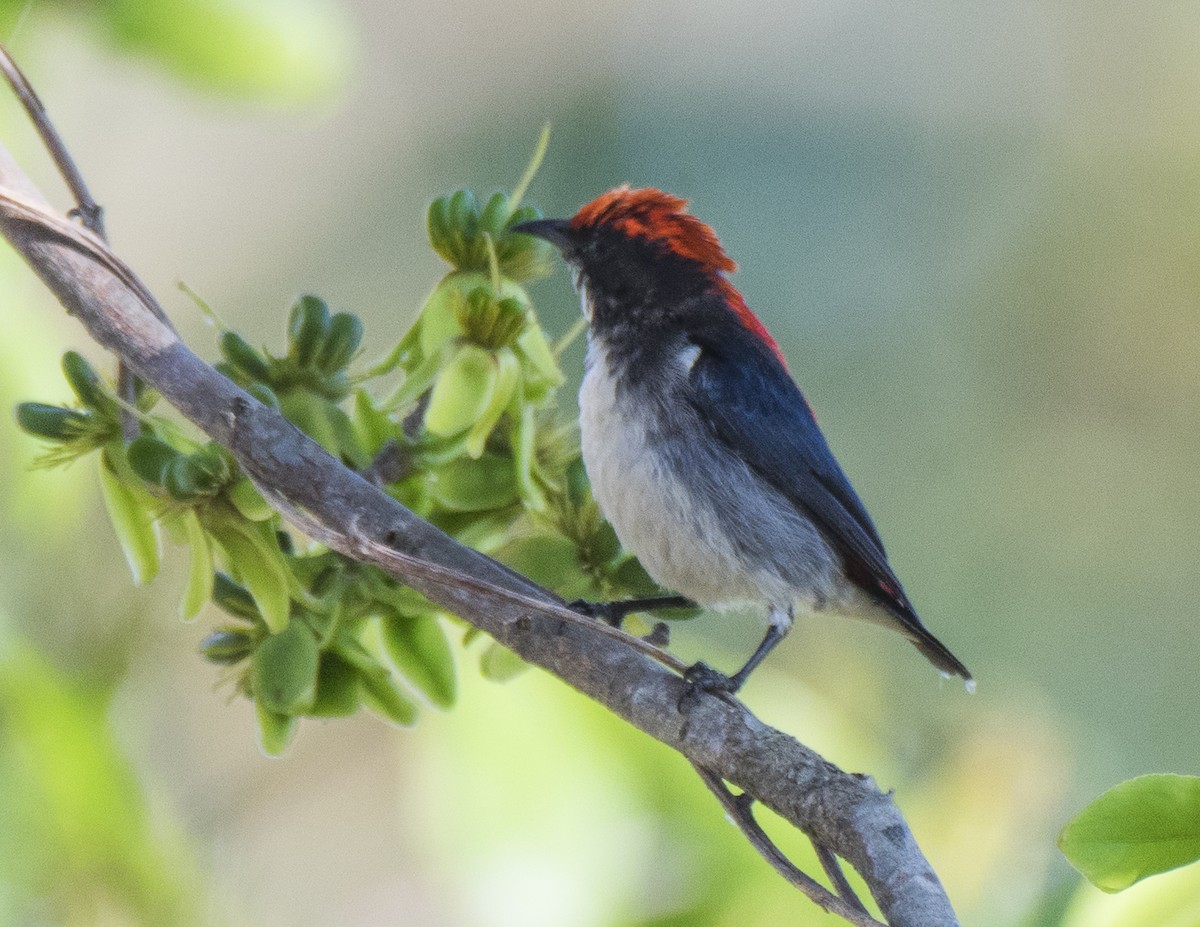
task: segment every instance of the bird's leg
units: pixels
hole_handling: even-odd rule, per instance
[[[770,622],[764,639],[743,667],[730,677],[715,670],[703,662],[696,663],[686,671],[684,678],[691,691],[722,692],[732,694],[738,691],[751,673],[766,657],[783,638],[792,625],[792,611],[790,607],[786,611],[772,608]]]
[[[611,602],[590,602],[583,600],[577,600],[569,603],[569,607],[589,617],[597,618],[615,627],[620,627],[627,616],[635,612],[694,607],[695,603],[685,597],[678,595],[664,595],[623,600]]]

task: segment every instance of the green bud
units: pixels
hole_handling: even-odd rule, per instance
[[[489,287],[479,287],[470,292],[455,309],[459,326],[469,340],[485,348],[496,349],[511,344],[525,326],[528,317],[526,309],[518,300],[511,298],[494,298]]]
[[[36,437],[54,441],[68,441],[86,432],[94,421],[95,417],[91,409],[82,411],[32,402],[26,402],[18,405],[16,409],[16,418],[19,425],[26,432]]]
[[[495,242],[504,231],[509,217],[509,198],[507,194],[502,192],[497,192],[491,196],[481,213],[479,224],[480,232],[489,234]]]
[[[103,381],[88,361],[77,352],[67,351],[62,358],[62,366],[66,379],[82,404],[101,411],[111,411],[115,406],[114,400]]]
[[[335,653],[329,652],[321,655],[317,681],[317,690],[316,697],[308,715],[314,717],[344,717],[355,713],[360,705],[360,686],[358,674],[348,663]]]
[[[211,633],[200,643],[200,651],[202,655],[211,662],[223,665],[234,665],[249,656],[254,646],[254,638],[246,631],[230,629],[222,629]]]
[[[272,712],[259,702],[256,706],[256,713],[259,729],[259,741],[261,749],[269,756],[283,756],[295,735],[299,720],[297,716]]]
[[[340,371],[347,366],[360,345],[363,335],[363,325],[360,319],[354,314],[339,312],[332,317],[325,342],[315,361],[317,367],[331,374]]]
[[[436,199],[431,203],[427,213],[427,231],[431,245],[437,254],[451,264],[455,262],[451,241],[449,207],[449,198],[443,196]]]
[[[230,482],[236,469],[236,461],[228,450],[215,442],[210,442],[190,456],[202,478],[201,483],[206,486],[206,494],[213,494]]]
[[[253,622],[260,622],[261,618],[253,598],[247,589],[234,581],[225,573],[217,572],[214,577],[213,591],[212,596],[215,603],[226,612],[237,617]]]
[[[512,213],[505,225],[503,234],[498,236],[496,242],[497,257],[501,273],[511,281],[522,282],[546,276],[551,270],[555,248],[548,242],[536,237],[509,231],[520,223],[541,218],[541,211],[531,207],[521,207]]]
[[[181,456],[180,452],[165,442],[151,435],[142,435],[129,444],[126,450],[126,455],[131,468],[138,476],[147,482],[160,486],[164,484],[167,469],[175,459]]]
[[[302,713],[312,707],[316,695],[317,675],[319,667],[319,648],[312,632],[304,622],[298,620],[291,622],[282,630],[264,640],[254,652],[251,678],[255,697],[258,703],[273,713],[286,714]]]
[[[236,332],[231,330],[224,330],[220,337],[220,349],[233,367],[253,381],[267,381],[270,377],[270,369],[265,358]]]
[[[289,317],[288,333],[289,343],[289,356],[300,368],[309,366],[323,346],[330,324],[330,316],[327,304],[321,298],[307,294],[300,297],[294,304]]]

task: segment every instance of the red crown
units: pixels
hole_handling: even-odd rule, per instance
[[[712,228],[686,211],[688,201],[654,188],[633,190],[625,184],[600,196],[580,209],[570,222],[577,229],[605,226],[617,229],[629,236],[660,242],[673,253],[697,262],[714,277],[714,283],[729,307],[746,327],[766,343],[786,367],[786,362],[778,345],[762,323],[748,307],[740,293],[722,274],[736,270],[737,265],[725,252]]]

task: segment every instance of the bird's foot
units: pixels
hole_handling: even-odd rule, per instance
[[[620,628],[628,612],[619,606],[623,604],[619,602],[591,602],[581,599],[577,599],[567,604],[569,608],[586,616],[600,620],[616,628]]]
[[[698,700],[701,693],[713,694],[722,697],[731,697],[737,692],[743,680],[738,676],[730,677],[714,669],[703,662],[696,662],[683,673],[685,687],[677,706],[681,713],[689,710]]]

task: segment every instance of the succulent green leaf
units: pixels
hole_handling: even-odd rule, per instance
[[[234,581],[225,573],[217,572],[214,577],[212,597],[215,603],[226,612],[234,616],[253,622],[261,622],[261,617],[254,600],[247,589]]]
[[[100,487],[107,511],[131,571],[134,584],[140,586],[148,584],[157,574],[160,563],[160,541],[156,522],[148,507],[149,502],[127,485],[113,472],[103,454],[99,458]]]
[[[439,621],[431,616],[409,616],[391,612],[379,617],[379,630],[381,641],[389,658],[406,680],[422,693],[435,705],[442,708],[449,708],[454,704],[457,690],[456,668],[452,651]]]
[[[1149,876],[1200,860],[1200,777],[1166,774],[1152,774],[1131,779],[1106,792],[1086,807],[1068,823],[1060,835],[1058,845],[1068,859],[1087,879],[1105,892],[1118,892]]]
[[[272,712],[259,701],[256,705],[256,713],[259,730],[259,743],[262,750],[267,756],[280,756],[285,753],[297,730],[299,718],[297,716]]]
[[[204,530],[194,509],[189,508],[181,512],[180,516],[183,520],[190,551],[188,577],[183,596],[180,603],[180,615],[185,620],[194,619],[212,595],[214,579],[213,553],[207,534]]]
[[[270,377],[270,369],[265,358],[236,332],[231,330],[226,330],[221,333],[219,344],[222,352],[230,364],[252,381],[267,381]]]
[[[358,349],[363,336],[363,323],[355,314],[340,312],[332,317],[325,342],[316,359],[316,366],[328,373],[333,373],[346,367]]]
[[[565,382],[565,378],[539,325],[532,324],[526,326],[516,341],[517,348],[526,362],[526,399],[533,402],[539,402],[548,395],[549,391],[560,386]]]
[[[173,499],[180,501],[191,501],[201,496],[210,494],[211,490],[209,486],[210,479],[208,474],[201,466],[193,455],[179,454],[168,462],[163,472],[162,485]]]
[[[359,678],[354,668],[334,652],[328,652],[321,655],[317,683],[316,699],[307,714],[312,717],[344,717],[354,714],[358,709],[361,703]]]
[[[18,405],[16,409],[17,422],[22,429],[33,436],[53,441],[68,441],[87,431],[94,421],[95,415],[89,410],[78,410],[32,402],[26,402]]]
[[[484,677],[495,682],[506,682],[520,675],[528,669],[529,665],[512,651],[493,640],[482,654],[480,661],[481,672]]]
[[[200,652],[208,661],[221,665],[234,665],[249,656],[253,649],[254,641],[251,635],[245,631],[232,629],[222,629],[213,632],[206,636],[200,645]]]
[[[106,385],[90,363],[81,355],[74,351],[67,351],[62,358],[63,372],[69,384],[83,405],[102,411],[112,411],[115,407],[115,403]]]
[[[290,610],[289,571],[283,555],[267,523],[243,525],[229,518],[209,527],[225,552],[227,564],[250,594],[262,619],[273,633],[279,633],[288,625]],[[265,529],[272,535],[269,541],[259,529]]]
[[[509,407],[520,385],[521,365],[514,352],[509,347],[503,347],[495,352],[494,357],[497,367],[496,382],[489,402],[469,431],[466,448],[468,455],[473,458],[480,458],[484,451],[487,440],[503,414]]]
[[[302,620],[290,621],[286,628],[264,640],[253,653],[251,678],[255,699],[271,712],[281,714],[300,714],[311,708],[315,700],[320,656],[317,642],[312,632]]]
[[[490,353],[475,345],[464,343],[447,363],[433,388],[425,415],[425,425],[430,432],[438,436],[449,437],[465,431],[477,421],[490,404],[498,378],[498,365]]]
[[[130,443],[126,449],[126,454],[130,467],[136,475],[147,482],[157,485],[163,485],[168,467],[177,458],[181,456],[179,451],[160,439],[151,435],[142,435]]]
[[[243,477],[228,487],[226,494],[229,500],[241,515],[248,520],[254,522],[261,522],[270,519],[275,513],[250,480]]]
[[[511,460],[488,452],[477,459],[458,458],[431,472],[429,479],[429,491],[432,498],[445,508],[457,512],[480,512],[504,507],[515,503],[518,498],[515,474]]]
[[[299,367],[308,367],[323,348],[331,322],[329,310],[325,301],[314,295],[306,294],[298,298],[290,312],[288,329],[289,345],[289,356]]]

